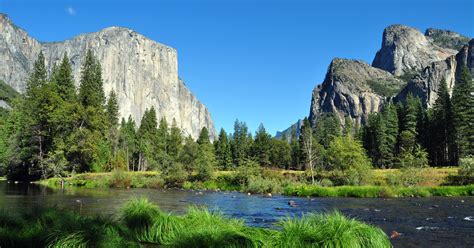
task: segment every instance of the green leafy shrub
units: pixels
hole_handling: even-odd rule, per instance
[[[182,164],[178,162],[175,162],[170,166],[166,168],[163,172],[164,182],[165,180],[165,185],[169,187],[181,187],[186,180],[188,179],[189,175]]]
[[[108,183],[110,187],[119,188],[129,188],[132,184],[132,179],[130,175],[124,171],[120,170],[114,170],[112,173]]]
[[[279,180],[272,178],[266,178],[254,176],[253,176],[248,179],[247,184],[242,187],[242,191],[253,193],[263,194],[266,193],[277,193],[282,192],[281,180],[280,182]]]

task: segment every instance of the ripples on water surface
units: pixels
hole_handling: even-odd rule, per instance
[[[392,241],[395,247],[474,247],[474,197],[467,197],[395,198],[386,199],[356,198],[303,198],[279,196],[267,197],[229,192],[209,192],[174,190],[138,189],[123,190],[119,189],[77,189],[55,190],[30,184],[17,184],[0,181],[0,206],[7,209],[22,210],[37,206],[60,206],[69,208],[85,214],[97,214],[110,215],[115,213],[125,201],[137,196],[145,196],[158,205],[163,210],[180,214],[185,212],[187,205],[202,205],[214,210],[219,210],[228,216],[244,219],[248,225],[276,228],[272,224],[279,219],[289,216],[299,216],[308,212],[322,212],[337,209],[347,215],[380,227],[389,235],[393,230],[403,234]],[[297,207],[292,207],[287,204],[290,200],[295,201]]]

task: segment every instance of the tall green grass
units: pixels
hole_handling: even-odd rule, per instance
[[[346,217],[337,212],[326,214],[310,214],[299,219],[290,219],[284,220],[279,223],[281,230],[275,230],[251,227],[246,226],[242,220],[227,218],[219,212],[212,212],[204,208],[194,207],[189,208],[186,214],[179,216],[161,212],[157,206],[142,198],[137,198],[125,204],[116,218],[106,218],[98,216],[82,216],[76,213],[59,209],[37,209],[21,214],[17,214],[4,210],[0,210],[0,247],[179,247],[222,247],[226,248],[249,247],[392,247],[386,235],[380,229]]]
[[[284,192],[285,195],[318,197],[358,197],[363,198],[386,197],[418,197],[441,196],[474,196],[474,185],[458,186],[421,187],[398,187],[376,186],[347,186],[325,187],[314,185],[303,185],[291,186],[292,185],[285,187]]]
[[[279,223],[283,231],[277,233],[272,244],[273,247],[349,247],[353,248],[374,247],[392,247],[386,235],[383,231],[376,227],[368,225],[356,220],[347,218],[338,212],[326,214],[309,214],[299,219],[288,219]]]

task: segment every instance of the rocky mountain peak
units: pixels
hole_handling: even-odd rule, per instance
[[[431,38],[433,42],[437,45],[441,47],[453,49],[458,51],[459,50],[464,46],[469,43],[469,37],[464,36],[456,32],[448,30],[437,29],[433,28],[428,28],[425,32],[425,36]]]
[[[385,101],[392,95],[399,91],[405,83],[388,72],[371,66],[365,62],[358,60],[342,59],[338,58],[332,60],[325,77],[323,83],[314,88],[312,96],[311,107],[309,119],[313,127],[322,113],[335,113],[343,124],[345,117],[349,117],[354,121],[360,123],[365,123],[369,113],[378,112]]]
[[[443,60],[450,56],[455,55],[457,51],[447,47],[441,47],[434,42],[434,40],[424,35],[418,30],[411,27],[400,25],[392,25],[384,29],[383,35],[382,46],[377,53],[372,63],[372,66],[385,70],[397,76],[399,76],[421,70],[433,62]]]

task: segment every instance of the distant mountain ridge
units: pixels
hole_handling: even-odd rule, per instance
[[[61,42],[40,42],[29,36],[27,32],[14,25],[6,15],[0,13],[0,75],[0,79],[19,92],[24,92],[28,75],[36,58],[40,51],[44,53],[47,66],[50,70],[67,52],[70,59],[76,84],[79,87],[80,70],[85,57],[85,53],[89,48],[94,52],[102,66],[102,70],[104,82],[104,90],[107,95],[113,89],[117,94],[120,108],[119,110],[120,116],[127,118],[130,114],[135,120],[139,124],[146,109],[153,106],[156,110],[158,119],[165,118],[170,124],[174,119],[185,134],[197,138],[201,129],[205,126],[209,131],[212,140],[216,137],[214,125],[208,109],[196,98],[179,77],[177,53],[175,49],[153,41],[134,31],[127,28],[115,27],[106,28],[98,32],[82,34]]]

